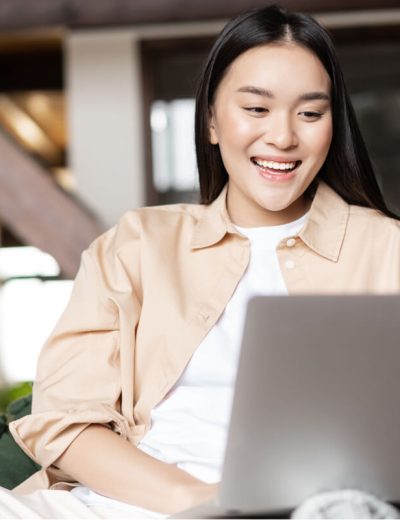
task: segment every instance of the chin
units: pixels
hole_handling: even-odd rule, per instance
[[[270,212],[281,212],[287,210],[293,203],[293,201],[269,201],[260,204],[263,209]]]

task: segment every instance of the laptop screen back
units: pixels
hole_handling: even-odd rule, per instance
[[[280,510],[293,508],[315,493],[342,488],[355,488],[374,493],[384,499],[400,500],[400,334],[400,295],[356,295],[351,296],[320,296],[256,297],[249,303],[241,353],[222,479],[218,501],[221,506],[231,510]]]

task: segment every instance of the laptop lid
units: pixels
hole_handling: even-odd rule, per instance
[[[218,505],[229,511],[277,511],[291,509],[315,493],[339,488],[355,488],[374,493],[384,499],[395,501],[400,500],[400,407],[398,403],[400,390],[400,295],[365,295],[343,296],[324,296],[256,297],[249,302],[243,338],[228,440],[218,500]]]

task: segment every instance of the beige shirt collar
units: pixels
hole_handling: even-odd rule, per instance
[[[318,254],[334,262],[338,260],[345,234],[349,215],[349,205],[326,184],[321,181],[318,187],[310,209],[307,222],[298,235],[308,247]],[[198,249],[208,247],[217,243],[228,233],[238,233],[230,220],[226,205],[227,184],[213,203],[205,207],[204,215],[199,221],[193,234],[191,245],[193,249]]]
[[[226,205],[227,186],[226,184],[219,196],[209,205],[205,207],[203,215],[199,220],[194,231],[191,244],[192,249],[198,249],[208,247],[217,243],[229,232],[233,233],[237,232],[232,223],[229,216]]]

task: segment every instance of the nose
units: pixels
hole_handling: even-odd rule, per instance
[[[289,114],[280,113],[275,115],[271,114],[268,120],[264,135],[264,140],[267,144],[272,145],[279,149],[286,150],[297,146],[298,142],[297,133]]]

